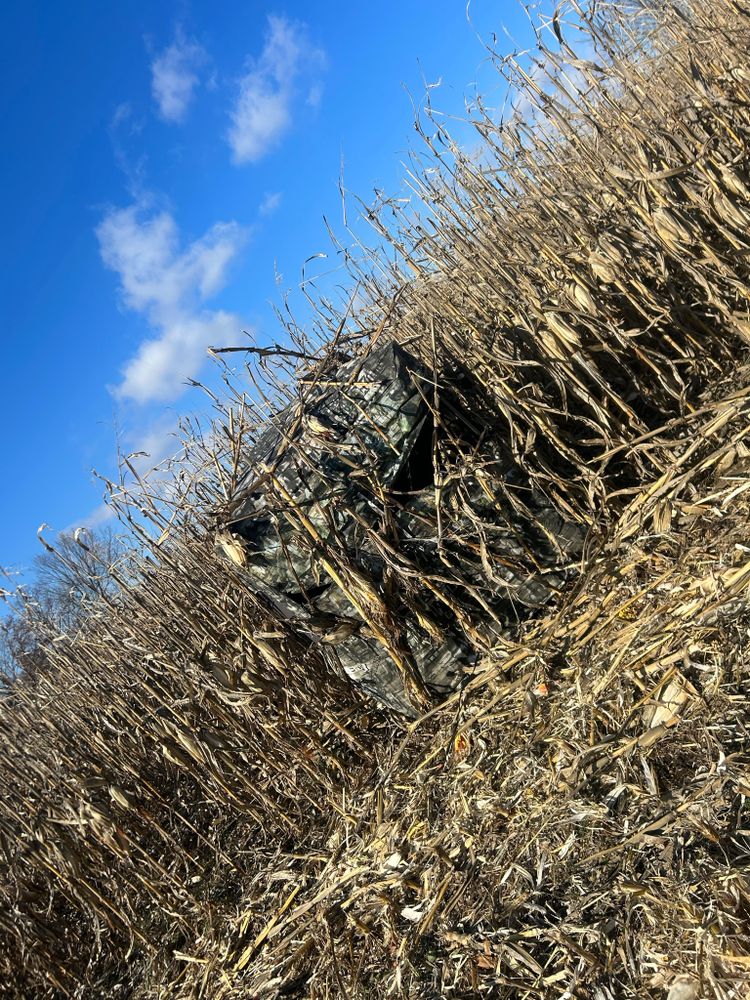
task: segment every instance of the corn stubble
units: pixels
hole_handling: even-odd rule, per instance
[[[117,597],[94,607],[75,635],[49,636],[47,665],[12,684],[0,703],[0,995],[17,998],[439,997],[745,997],[750,990],[748,641],[750,400],[748,271],[750,204],[750,10],[730,0],[660,7],[639,27],[615,11],[564,6],[541,34],[538,72],[493,55],[499,73],[523,91],[526,116],[505,122],[477,107],[480,152],[462,153],[435,115],[417,123],[426,150],[409,174],[419,211],[383,201],[370,215],[391,255],[347,252],[358,310],[320,305],[318,326],[305,334],[291,326],[289,346],[256,349],[242,379],[229,376],[213,430],[185,427],[185,448],[168,475],[140,481],[126,458],[110,499],[144,554]],[[373,527],[387,569],[384,581],[368,579],[344,543],[320,540],[303,507],[280,489],[271,468],[258,470],[274,516],[288,520],[350,602],[353,616],[396,662],[422,715],[412,724],[380,713],[330,667],[325,647],[271,612],[242,572],[249,553],[225,529],[225,513],[259,426],[278,403],[299,403],[349,357],[388,337],[399,339],[433,373],[423,392],[435,423],[433,528],[443,570],[421,571],[401,554],[382,489],[382,523]],[[500,478],[491,448],[507,447],[523,482],[591,535],[576,581],[546,611],[508,634],[482,591],[450,560],[457,516],[471,516],[471,491],[479,488],[498,511],[525,501]],[[416,677],[402,636],[409,620],[437,640],[448,618],[468,636],[480,659],[464,688],[438,705]],[[490,578],[496,572],[480,517],[462,544]]]

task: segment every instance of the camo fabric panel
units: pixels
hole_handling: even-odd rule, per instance
[[[298,631],[323,644],[326,660],[384,706],[413,715],[399,672],[384,646],[365,630],[349,600],[321,565],[321,547],[331,546],[380,588],[386,568],[381,548],[372,537],[388,521],[391,541],[420,574],[439,573],[458,607],[471,590],[494,609],[496,619],[510,627],[549,601],[565,580],[564,564],[582,547],[582,530],[565,522],[527,489],[527,516],[471,477],[462,484],[469,505],[457,505],[439,543],[436,531],[436,495],[432,465],[432,417],[419,389],[428,392],[431,382],[418,361],[391,341],[350,362],[314,386],[304,399],[276,414],[253,448],[228,527],[245,548],[244,570],[264,599]],[[428,630],[408,615],[403,635],[419,674],[430,689],[442,694],[458,685],[464,669],[477,658],[464,634],[433,594],[417,584],[411,606],[416,602],[434,625]],[[513,468],[492,455],[489,464],[502,469],[494,477],[512,482]],[[426,481],[412,488],[409,464],[417,459]],[[472,559],[467,540],[481,537],[484,555]]]

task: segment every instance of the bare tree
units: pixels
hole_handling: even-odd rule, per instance
[[[114,596],[119,588],[116,569],[124,562],[127,550],[121,537],[108,526],[93,531],[62,533],[51,544],[42,539],[45,550],[35,558],[33,569],[34,577],[30,590],[45,615],[65,630],[79,621],[87,606],[93,601]]]
[[[73,633],[100,601],[114,599],[123,581],[131,577],[131,551],[121,536],[107,526],[94,531],[63,532],[51,543],[41,537],[45,549],[33,561],[30,581],[12,593],[6,592],[7,611],[0,619],[0,676],[11,679],[21,672],[28,676],[36,671],[46,658],[45,648],[51,637],[64,633]]]
[[[21,673],[27,676],[33,675],[46,660],[46,656],[37,623],[29,609],[20,603],[7,612],[0,620],[0,690],[4,684],[9,684]]]

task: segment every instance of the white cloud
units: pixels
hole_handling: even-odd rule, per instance
[[[177,123],[184,121],[195,90],[200,81],[198,70],[206,63],[206,54],[203,48],[194,41],[189,41],[178,31],[174,42],[154,59],[151,67],[152,75],[152,93],[157,104],[160,116],[166,121]]]
[[[178,318],[153,339],[145,341],[123,370],[123,380],[116,393],[123,398],[130,398],[141,404],[151,401],[169,401],[181,393],[186,379],[195,377],[204,363],[208,346],[227,342],[236,336],[240,323],[237,317],[225,312],[202,312],[192,316]]]
[[[132,449],[127,454],[128,461],[137,476],[147,479],[152,484],[169,480],[168,466],[183,451],[184,439],[179,420],[173,410],[161,413],[155,418],[130,431],[124,441]]]
[[[113,520],[115,516],[115,509],[110,505],[106,503],[101,503],[84,517],[68,526],[64,529],[62,533],[69,534],[80,528],[96,529]]]
[[[234,162],[240,164],[258,161],[276,146],[291,126],[294,107],[299,94],[298,83],[313,76],[322,69],[325,59],[324,53],[310,44],[304,26],[277,16],[268,16],[268,34],[261,55],[253,62],[249,71],[240,81],[236,104],[230,113],[232,123],[227,136]]]
[[[165,459],[173,455],[179,448],[179,430],[173,417],[164,418],[149,426],[136,439],[136,450],[133,454],[132,461],[135,468],[142,472],[147,467],[156,466]]]
[[[259,214],[264,217],[268,217],[276,212],[280,206],[282,201],[282,192],[267,192],[264,196],[259,207]]]
[[[144,315],[155,331],[155,336],[143,342],[124,368],[122,381],[115,391],[117,395],[141,404],[174,399],[183,392],[185,379],[195,377],[203,364],[207,346],[232,338],[241,325],[239,318],[226,312],[205,310],[202,305],[225,285],[229,268],[246,239],[246,232],[236,223],[217,223],[203,236],[181,249],[178,229],[173,216],[166,211],[154,212],[141,203],[127,208],[109,211],[96,230],[104,265],[118,274],[123,301],[131,309]]]
[[[320,107],[323,95],[323,86],[319,83],[315,83],[310,88],[307,95],[305,103],[310,107],[316,110]]]

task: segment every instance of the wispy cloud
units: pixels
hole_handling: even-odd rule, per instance
[[[282,192],[267,192],[264,196],[261,202],[258,210],[260,215],[264,217],[270,216],[276,212],[280,206],[282,201]]]
[[[236,103],[230,114],[232,123],[227,136],[234,162],[238,164],[257,162],[276,146],[291,126],[295,106],[300,95],[300,83],[309,82],[308,93],[317,87],[314,78],[324,68],[325,54],[310,43],[305,26],[278,16],[269,16],[267,37],[261,54],[252,63],[248,72],[240,81]]]
[[[184,37],[179,30],[173,43],[154,59],[151,66],[152,78],[152,91],[160,115],[165,121],[179,123],[185,120],[194,92],[200,81],[199,70],[205,65],[207,58],[206,52],[199,44]]]
[[[69,534],[81,528],[86,528],[94,530],[112,521],[115,516],[115,509],[111,506],[103,502],[96,507],[83,517],[64,528],[62,534]]]
[[[175,418],[171,416],[163,416],[149,426],[136,438],[136,449],[131,458],[134,467],[140,472],[147,471],[175,453],[179,447],[180,437]]]
[[[117,106],[110,120],[108,130],[114,156],[117,164],[127,179],[128,186],[133,193],[142,189],[145,172],[146,158],[144,154],[134,156],[132,152],[133,140],[137,138],[143,130],[144,123],[141,117],[137,115],[131,102],[126,101]]]
[[[306,105],[316,110],[320,107],[323,96],[323,85],[317,81],[310,87],[305,100]]]
[[[183,392],[185,379],[195,377],[204,363],[206,346],[232,338],[241,325],[239,318],[227,312],[206,310],[202,306],[225,285],[230,267],[248,235],[237,223],[217,223],[203,236],[181,249],[178,226],[168,211],[155,211],[149,205],[137,203],[127,208],[110,210],[96,230],[104,265],[118,274],[124,304],[147,318],[156,335],[142,343],[136,353],[124,367],[122,381],[115,391],[118,397],[142,404],[174,399]]]

